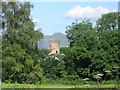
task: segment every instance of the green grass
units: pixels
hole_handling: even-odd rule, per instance
[[[83,85],[63,85],[59,84],[53,85],[51,84],[47,85],[33,84],[4,84],[0,86],[2,88],[99,88],[95,85],[91,85],[87,86]],[[104,84],[106,85],[101,85],[100,89],[101,88],[115,88],[115,85],[113,84]]]

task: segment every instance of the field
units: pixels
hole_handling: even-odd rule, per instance
[[[51,84],[47,85],[33,84],[5,84],[1,85],[1,88],[98,88],[98,87],[97,86],[98,85],[65,85],[57,84],[53,85]],[[101,87],[99,87],[100,88],[115,88],[115,85],[113,84],[104,84],[106,85],[101,85]]]

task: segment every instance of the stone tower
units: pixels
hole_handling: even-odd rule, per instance
[[[48,54],[53,54],[60,53],[60,48],[59,47],[60,41],[58,40],[50,40],[49,43],[49,49],[50,53]]]

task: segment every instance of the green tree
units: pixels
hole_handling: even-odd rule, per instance
[[[74,46],[75,42],[76,44],[76,39],[77,41],[79,37],[80,39],[81,35],[82,37],[84,33],[89,30],[92,30],[92,23],[88,20],[80,22],[77,21],[72,23],[72,25],[66,27],[66,31],[67,37],[70,43],[70,46]]]
[[[104,78],[106,73],[104,72],[107,70],[111,71],[111,72],[114,71],[114,67],[118,67],[120,69],[119,65],[120,67],[119,54],[119,41],[118,37],[119,35],[117,21],[117,12],[113,13],[110,13],[102,15],[102,16],[97,22],[97,26],[93,27],[92,28],[92,24],[88,21],[78,22],[72,23],[72,25],[67,27],[67,32],[66,30],[67,37],[70,43],[70,49],[67,53],[68,53],[65,58],[67,70],[69,70],[69,64],[74,74],[77,70],[77,75],[78,75],[83,78],[87,77],[91,77],[91,75],[95,75],[100,73],[105,74],[101,77]],[[113,72],[113,76],[116,77],[116,74]],[[64,51],[66,54],[66,50]],[[110,20],[114,19],[113,20],[113,21]],[[110,78],[111,77],[107,78],[110,79]],[[102,23],[99,23],[100,22]]]
[[[61,78],[64,78],[65,73],[64,68],[65,68],[64,61],[64,54],[53,54],[49,55],[46,55],[46,59],[45,57],[42,61],[41,59],[41,65],[43,69],[45,77],[49,79],[57,80]]]
[[[110,12],[112,13],[103,14],[101,18],[97,20],[97,26],[99,29],[100,30],[117,30],[118,28],[118,12]]]
[[[29,3],[31,2],[3,2],[2,5],[2,24],[4,32],[3,33],[3,43],[2,47],[3,59],[3,76],[2,80],[4,81],[9,80],[9,82],[27,83],[27,80],[32,77],[31,76],[30,72],[31,73],[37,72],[38,78],[36,79],[35,80],[41,80],[40,82],[43,80],[39,79],[42,78],[42,70],[39,68],[41,68],[38,62],[38,41],[42,38],[43,34],[39,31],[41,30],[36,30],[34,29],[35,25],[33,21],[30,17],[31,8],[33,8],[33,6]],[[33,74],[31,81],[32,79],[32,83],[36,82],[34,80],[35,76]],[[37,67],[37,68],[34,67],[38,66]],[[6,67],[7,66],[9,67]]]
[[[81,22],[76,21],[75,23],[72,23],[72,25],[67,27],[67,32],[66,30],[68,41],[69,39],[70,45],[70,52],[68,53],[71,53],[67,55],[67,59],[65,60],[67,64],[67,69],[71,68],[72,69],[74,70],[69,70],[70,72],[68,73],[73,74],[77,73],[78,76],[79,74],[79,76],[84,78],[84,77],[88,76],[90,70],[87,70],[88,67],[91,63],[91,52],[88,50],[91,50],[93,47],[93,50],[96,42],[95,31],[93,31],[92,23],[88,20],[85,21]],[[74,72],[71,72],[72,71]]]

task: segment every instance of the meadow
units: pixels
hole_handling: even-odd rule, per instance
[[[47,85],[33,84],[3,84],[2,86],[1,84],[1,88],[100,88],[98,87],[96,86],[98,85],[68,85],[54,84],[55,85],[51,84]],[[106,85],[101,85],[100,89],[101,88],[115,88],[115,85],[113,84],[104,84]]]

